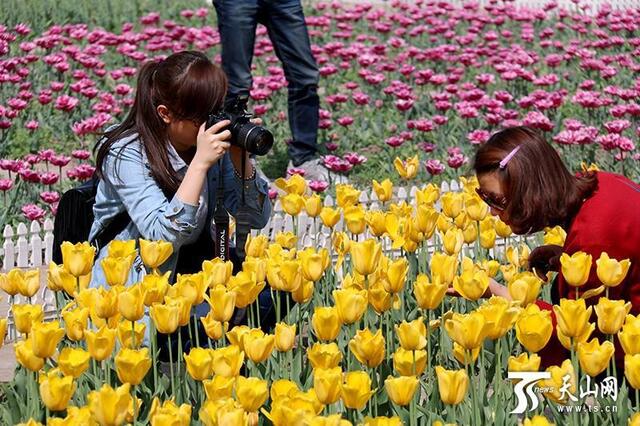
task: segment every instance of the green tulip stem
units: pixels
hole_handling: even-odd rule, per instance
[[[175,389],[174,370],[173,362],[172,347],[171,338],[171,334],[167,335],[169,345],[168,346],[169,350],[170,372],[170,377],[172,394],[173,396],[177,396]]]
[[[183,350],[181,333],[181,329],[178,327],[178,354],[176,362],[177,362],[177,376],[181,378],[181,360],[184,355]],[[183,384],[182,380],[180,386],[178,390],[180,394],[177,396],[179,405],[183,402]]]

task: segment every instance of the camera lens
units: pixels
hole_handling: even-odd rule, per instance
[[[246,123],[238,129],[236,141],[239,146],[244,147],[247,151],[256,155],[266,155],[272,147],[274,141],[273,136],[269,131],[262,127],[251,123]]]

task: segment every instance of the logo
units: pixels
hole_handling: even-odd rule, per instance
[[[533,388],[540,380],[551,379],[551,372],[508,372],[508,379],[520,379],[518,383],[515,384],[514,389],[517,399],[517,405],[511,412],[511,414],[520,414],[524,413],[530,400],[531,404],[529,411],[535,410],[539,404],[538,396],[534,393]]]

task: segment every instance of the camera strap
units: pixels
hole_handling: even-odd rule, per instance
[[[221,158],[219,165],[219,172],[218,187],[216,193],[216,204],[213,217],[214,221],[215,235],[215,241],[214,256],[219,258],[224,261],[229,260],[229,216],[224,204],[224,191],[222,159]]]
[[[247,237],[251,230],[250,223],[250,213],[247,207],[245,197],[245,184],[246,186],[245,178],[246,160],[247,152],[243,147],[241,155],[241,181],[242,179],[241,197],[240,204],[235,217],[236,223],[236,252],[240,260],[242,261],[246,258],[245,247]]]

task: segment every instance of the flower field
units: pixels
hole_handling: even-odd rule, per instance
[[[465,176],[475,149],[498,127],[524,123],[544,131],[571,169],[599,167],[640,180],[639,154],[634,143],[640,134],[639,10],[568,12],[551,3],[543,10],[516,9],[511,3],[495,2],[485,6],[416,1],[379,7],[319,2],[305,8],[314,51],[320,68],[321,144],[324,164],[335,174],[347,174],[352,185],[306,181],[296,169],[283,178],[287,157],[286,79],[263,27],[257,29],[252,109],[276,135],[275,149],[259,163],[274,182],[270,195],[294,221],[306,214],[330,240],[328,247],[305,247],[294,231],[250,238],[241,272],[232,273],[232,263],[207,259],[198,273],[171,278],[159,271],[174,249],[165,241],[113,241],[100,265],[107,281],[99,288],[88,287],[96,250],[87,243],[62,245],[63,264],[50,263],[47,270],[18,268],[0,273],[0,297],[9,299],[11,317],[0,320],[2,343],[13,346],[18,365],[12,382],[0,384],[0,424],[93,425],[409,425],[640,425],[640,317],[632,314],[630,301],[609,299],[609,290],[621,284],[630,268],[629,259],[594,258],[582,252],[561,257],[561,271],[568,284],[578,289],[576,300],[562,299],[549,310],[540,301],[551,302],[553,272],[546,283],[528,269],[528,255],[539,244],[564,244],[565,231],[557,227],[535,236],[516,236],[476,194],[477,179]],[[87,2],[60,0],[60,8],[28,24],[21,3],[10,0],[14,23],[0,27],[0,224],[52,216],[62,191],[94,174],[91,147],[103,127],[122,118],[133,98],[136,67],[144,60],[189,48],[219,54],[219,42],[212,10],[194,2],[176,10],[175,3],[160,0],[155,13],[146,1],[100,3],[94,11]],[[57,312],[50,319],[33,299],[43,281],[55,297]],[[140,282],[125,286],[131,266],[139,257],[149,271]],[[393,202],[399,185],[419,185],[410,202]],[[259,301],[266,297],[274,306],[275,326],[265,325]],[[486,297],[492,279],[507,286],[510,298]],[[74,4],[86,23],[56,24]],[[362,188],[374,189],[378,201],[370,206],[359,203]],[[458,178],[461,190],[440,193],[440,181]],[[583,287],[591,269],[597,271],[600,287]],[[324,207],[323,198],[330,192],[337,206]],[[114,22],[114,12],[127,20]]]
[[[438,182],[465,174],[476,145],[486,140],[497,127],[523,123],[543,130],[572,169],[584,161],[635,178],[640,178],[636,145],[640,112],[637,56],[640,42],[637,32],[640,15],[637,9],[569,12],[550,2],[545,9],[516,9],[511,3],[491,2],[485,7],[418,1],[410,3],[391,2],[388,8],[324,2],[312,3],[305,8],[313,50],[320,68],[321,116],[320,144],[326,167],[345,175],[362,187],[382,171],[398,183],[392,160],[415,157],[417,180]],[[144,59],[161,58],[180,49],[198,49],[218,57],[219,41],[212,9],[199,7],[176,9],[175,2],[103,2],[99,7],[84,1],[64,1],[38,13],[13,0],[7,8],[10,25],[0,26],[0,189],[4,201],[0,213],[4,223],[20,218],[39,219],[54,214],[61,191],[92,174],[91,158],[87,153],[106,124],[119,121],[132,102],[136,69]],[[277,136],[275,150],[260,163],[271,179],[284,175],[287,161],[285,142],[290,136],[286,115],[286,79],[263,26],[258,26],[251,108]],[[68,15],[77,16],[81,23],[63,24]]]

